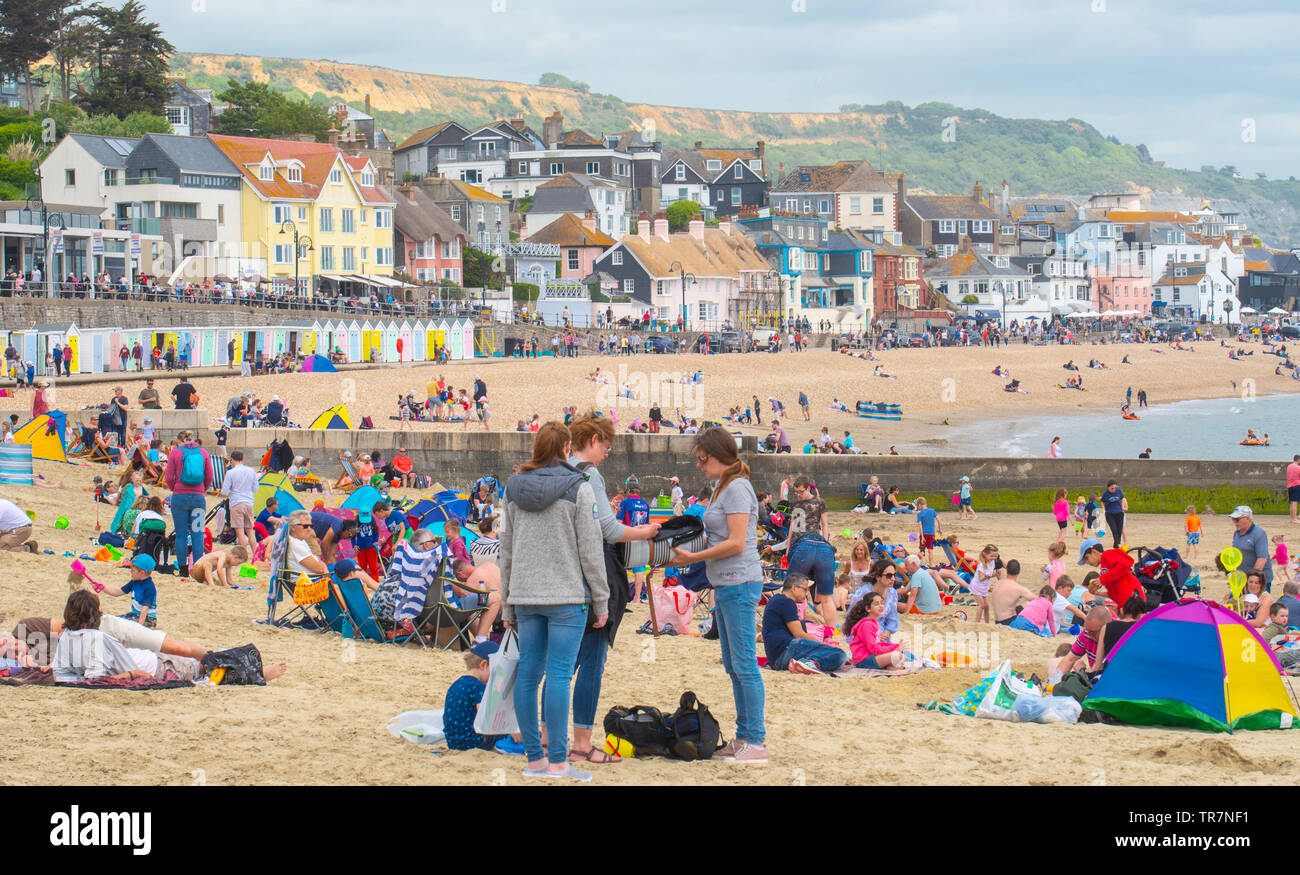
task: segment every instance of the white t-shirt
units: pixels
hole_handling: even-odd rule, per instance
[[[290,571],[301,573],[314,573],[302,566],[301,561],[306,558],[316,555],[312,552],[309,542],[304,539],[290,537],[288,543],[288,551],[287,566]]]
[[[142,510],[136,517],[133,524],[132,535],[138,535],[140,531],[140,526],[143,521],[150,520],[158,520],[166,522],[163,516],[153,511],[147,510]]]
[[[1053,610],[1056,616],[1057,624],[1058,628],[1066,628],[1073,623],[1073,615],[1069,613],[1068,608],[1070,604],[1069,600],[1058,593],[1055,596],[1053,604]]]
[[[0,532],[9,532],[23,527],[32,525],[32,520],[14,503],[6,499],[0,499]]]

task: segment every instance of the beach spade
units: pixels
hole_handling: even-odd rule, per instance
[[[847,539],[851,538],[852,534],[849,529],[845,529],[842,533],[842,537]]]
[[[1239,570],[1233,570],[1227,577],[1227,578],[1234,601],[1240,601],[1247,579],[1245,573]]]
[[[1240,565],[1243,559],[1243,555],[1239,549],[1234,547],[1227,547],[1219,555],[1220,560],[1227,571],[1232,572],[1236,570]]]

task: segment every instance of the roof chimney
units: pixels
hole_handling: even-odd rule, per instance
[[[704,237],[704,222],[701,214],[696,213],[691,219],[688,225],[688,229],[691,236],[697,240],[703,241]]]
[[[976,182],[974,186],[972,199],[975,204],[982,204],[984,193],[984,189],[981,183]]]
[[[1008,185],[1005,179],[1002,181],[1001,200],[1001,212],[1004,218],[1009,218],[1009,192]]]
[[[666,212],[661,211],[657,215],[654,222],[653,235],[665,241],[669,241],[669,224],[667,219]]]
[[[969,252],[971,249],[972,242],[969,234],[962,235],[959,251],[964,252]]]
[[[337,128],[331,125],[328,132],[329,142],[331,146],[337,148],[339,144],[339,132]]]
[[[366,93],[364,99],[364,111],[366,115],[372,115],[371,98],[369,93]]]
[[[720,218],[718,228],[725,236],[730,236],[732,231],[732,226],[731,219],[728,215]]]
[[[517,117],[510,120],[510,123],[512,127],[519,131],[523,131],[525,127],[525,119],[522,117]]]
[[[703,149],[703,141],[695,141],[694,149],[698,151]]]
[[[760,174],[763,178],[767,179],[767,167],[765,159],[766,147],[766,142],[760,139],[757,143],[757,156],[760,162]]]
[[[590,233],[595,234],[597,230],[595,217],[592,210],[587,210],[585,216],[581,221],[581,226]]]
[[[637,225],[637,234],[638,238],[645,242],[649,242],[651,231],[651,221],[648,213],[643,211],[639,217]]]
[[[543,125],[543,140],[545,148],[555,148],[560,140],[563,124],[563,117],[562,112],[557,109],[553,114],[545,119]]]

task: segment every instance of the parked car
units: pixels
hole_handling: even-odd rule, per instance
[[[649,335],[645,341],[645,351],[649,353],[677,353],[679,349],[677,340],[659,335]]]
[[[1278,334],[1287,338],[1300,339],[1300,327],[1289,325],[1282,325],[1277,331]]]
[[[711,341],[714,352],[745,352],[747,347],[744,336],[740,333],[732,331],[719,332],[715,337],[711,337]]]

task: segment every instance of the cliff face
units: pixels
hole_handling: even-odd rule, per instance
[[[1144,147],[1123,144],[1080,120],[1008,119],[985,111],[932,102],[911,108],[894,100],[884,105],[843,107],[840,113],[765,113],[628,103],[615,96],[557,87],[416,73],[334,61],[183,53],[173,56],[171,68],[186,74],[191,86],[221,90],[229,79],[265,81],[278,90],[319,103],[342,100],[360,108],[369,95],[374,117],[398,142],[421,128],[450,118],[469,124],[522,116],[534,130],[541,130],[543,118],[556,110],[563,112],[566,129],[579,127],[594,135],[639,128],[672,148],[703,140],[714,146],[751,146],[760,139],[767,143],[771,176],[784,166],[866,158],[880,170],[907,172],[912,192],[967,193],[977,180],[991,190],[1007,179],[1013,195],[1133,190],[1230,199],[1244,206],[1250,225],[1275,246],[1300,241],[1300,182],[1238,179],[1220,174],[1167,168],[1152,162]]]

